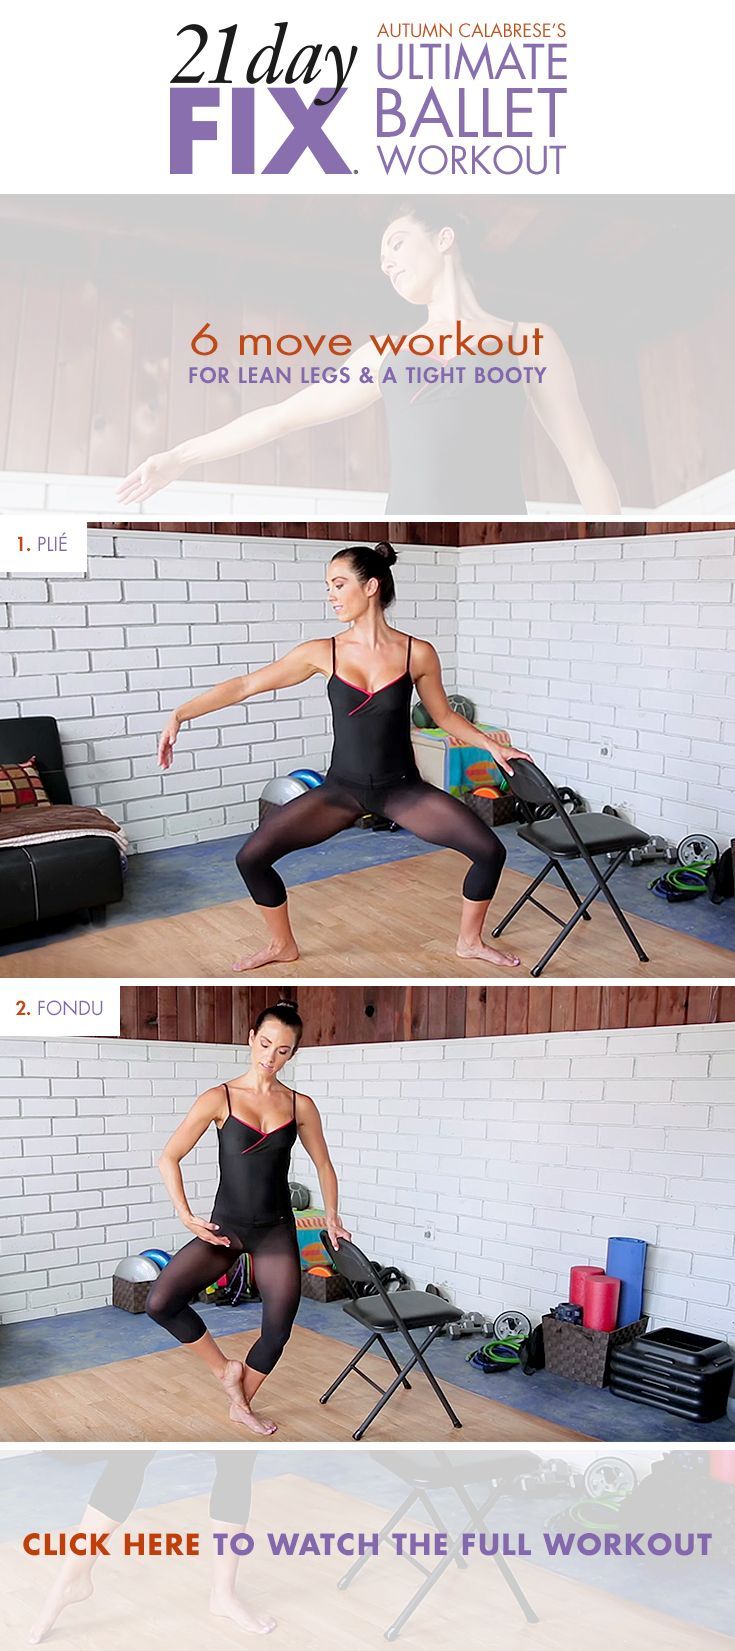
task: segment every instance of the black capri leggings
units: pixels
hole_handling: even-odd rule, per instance
[[[363,791],[361,799],[341,782],[328,777],[325,782],[276,810],[272,810],[239,851],[235,861],[254,901],[261,907],[280,907],[287,899],[286,888],[273,863],[290,852],[322,843],[356,822],[366,810],[379,813],[428,842],[460,852],[472,862],[463,883],[463,895],[471,901],[490,901],[496,891],[507,853],[496,834],[459,800],[418,778],[407,778],[368,793]]]
[[[239,1236],[227,1228],[230,1246],[210,1244],[196,1237],[176,1254],[152,1285],[146,1304],[147,1314],[181,1343],[192,1344],[206,1334],[207,1327],[190,1304],[203,1289],[221,1277],[246,1250],[252,1254],[257,1285],[262,1303],[261,1334],[247,1353],[246,1364],[264,1374],[270,1373],[279,1359],[290,1336],[299,1303],[301,1290],[301,1265],[295,1227],[290,1220],[276,1225]]]
[[[89,1505],[114,1523],[121,1523],[129,1516],[138,1499],[146,1469],[155,1453],[135,1450],[128,1450],[110,1455],[89,1496]],[[237,1525],[244,1530],[250,1511],[252,1478],[254,1467],[254,1455],[249,1452],[227,1452],[215,1453],[216,1472],[210,1497],[210,1516],[216,1521]]]

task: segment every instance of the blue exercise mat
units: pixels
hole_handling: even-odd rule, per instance
[[[621,1279],[621,1288],[617,1324],[621,1327],[637,1321],[641,1317],[647,1246],[644,1240],[626,1237],[613,1237],[608,1240],[606,1264],[606,1272],[609,1276]]]

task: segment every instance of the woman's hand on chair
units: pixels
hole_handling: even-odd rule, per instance
[[[502,744],[488,739],[487,746],[490,753],[503,772],[512,774],[512,762],[519,760],[533,760],[530,754],[520,750],[511,745]]]
[[[327,1217],[326,1224],[327,1230],[330,1240],[335,1248],[339,1248],[340,1239],[351,1240],[351,1233],[346,1229],[338,1215],[330,1217]]]
[[[181,1216],[182,1223],[192,1232],[193,1236],[200,1239],[204,1242],[212,1245],[230,1247],[230,1241],[217,1224],[197,1217],[190,1212]]]

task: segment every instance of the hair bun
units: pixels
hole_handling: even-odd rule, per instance
[[[389,566],[393,566],[397,560],[397,555],[395,550],[389,542],[385,541],[377,542],[374,548],[376,554],[380,556]]]
[[[293,998],[287,998],[289,999],[282,998],[277,1001],[276,1008],[286,1008],[294,1010],[298,1008],[297,1000]]]

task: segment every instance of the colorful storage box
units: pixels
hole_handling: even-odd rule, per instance
[[[325,1211],[310,1208],[309,1210],[295,1213],[296,1226],[302,1269],[307,1269],[314,1266],[331,1266],[330,1258],[321,1242],[319,1235],[326,1225]]]

